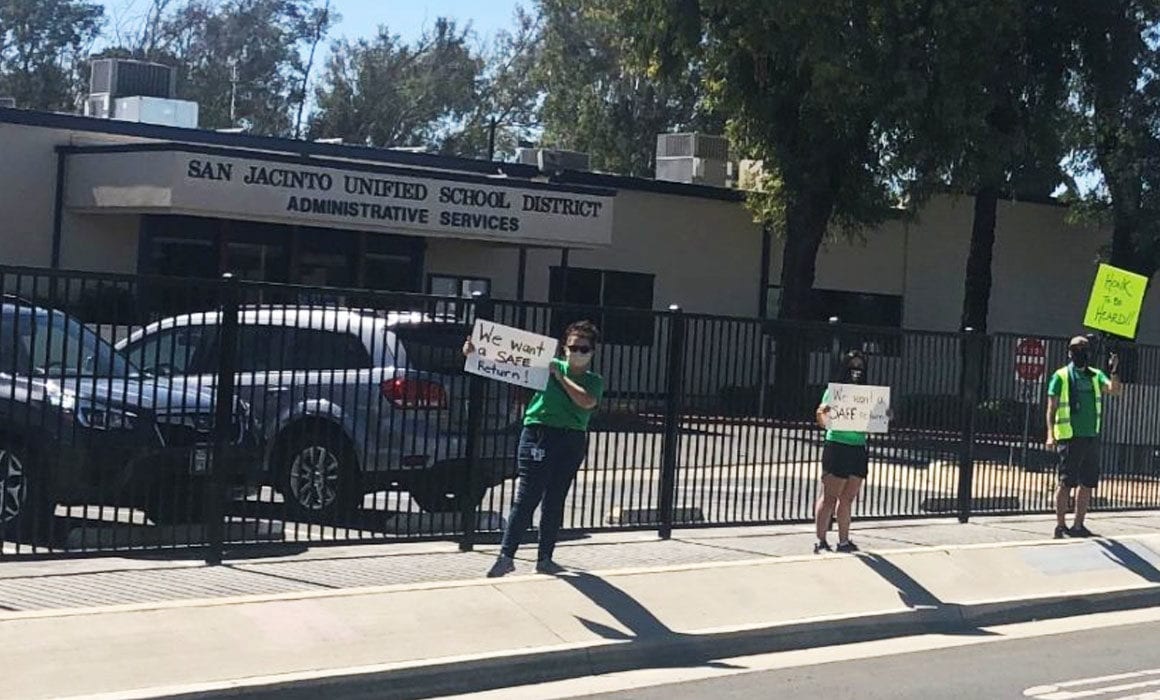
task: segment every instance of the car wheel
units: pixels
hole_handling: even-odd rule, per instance
[[[204,484],[201,480],[186,479],[177,481],[164,481],[154,486],[149,498],[149,503],[145,510],[146,516],[157,525],[174,525],[200,523],[204,520],[205,491]]]
[[[336,429],[315,430],[307,429],[291,437],[282,453],[280,488],[290,519],[311,522],[333,523],[353,516],[362,496],[356,484],[357,472],[354,455],[345,438]]]
[[[0,442],[0,539],[8,540],[38,542],[50,539],[54,513],[54,503],[49,496],[46,483],[46,475],[38,473],[33,454],[20,443],[12,441]]]

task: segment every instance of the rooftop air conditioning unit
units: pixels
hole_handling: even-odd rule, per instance
[[[657,141],[656,179],[667,181],[725,187],[728,181],[729,143],[725,137],[694,133],[658,134]]]
[[[94,59],[92,63],[89,93],[94,94],[110,94],[113,98],[136,96],[145,97],[172,98],[176,97],[176,72],[172,67],[156,63],[122,59]]]
[[[569,170],[574,171],[587,171],[590,167],[590,158],[589,154],[558,149],[540,149],[538,153],[537,164],[542,172],[549,173]]]

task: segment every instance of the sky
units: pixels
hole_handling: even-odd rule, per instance
[[[400,34],[405,40],[417,37],[439,17],[444,16],[455,19],[462,25],[470,22],[480,40],[486,40],[498,30],[511,26],[511,19],[518,4],[530,7],[530,1],[506,0],[332,0],[332,8],[342,16],[342,21],[331,33],[332,38],[346,37],[351,39],[374,35],[379,25],[386,24],[393,33]],[[149,0],[103,0],[110,28],[130,26],[144,14],[149,5]]]

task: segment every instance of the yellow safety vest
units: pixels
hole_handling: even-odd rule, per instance
[[[1071,424],[1070,387],[1070,367],[1065,367],[1056,371],[1055,376],[1061,379],[1061,388],[1053,429],[1055,440],[1068,440],[1074,436],[1073,428]],[[1100,433],[1102,418],[1102,389],[1098,373],[1093,372],[1091,378],[1093,385],[1096,415],[1096,433]]]

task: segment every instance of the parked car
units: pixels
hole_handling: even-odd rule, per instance
[[[408,491],[420,508],[432,512],[457,511],[465,501],[479,504],[487,489],[514,475],[520,394],[494,382],[484,383],[481,457],[476,474],[468,473],[467,453],[468,382],[460,349],[468,327],[450,320],[417,313],[387,313],[339,308],[264,306],[243,308],[239,314],[236,386],[239,395],[250,403],[264,438],[267,482],[283,495],[291,519],[327,523],[358,508],[367,494],[387,490]],[[131,335],[119,344],[128,357],[148,372],[212,385],[219,360],[219,313],[210,312],[165,319]]]
[[[5,296],[0,306],[0,529],[5,533],[47,535],[56,504],[139,507],[157,524],[199,519],[204,498],[204,477],[210,466],[214,410],[212,394],[179,382],[151,377],[132,365],[99,335],[60,311],[42,308],[15,297]],[[230,430],[236,458],[252,465],[258,452],[257,434],[244,402],[238,402]]]

